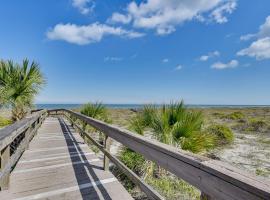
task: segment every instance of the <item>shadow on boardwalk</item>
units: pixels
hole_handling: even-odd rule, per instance
[[[71,132],[75,132],[74,128],[67,124],[65,122],[62,118],[58,118],[62,130],[65,137],[65,139],[67,146],[72,146],[75,148],[69,148],[69,153],[70,155],[74,155],[74,152],[75,153],[81,156],[75,156],[77,157],[71,156],[70,157],[74,171],[77,181],[78,185],[80,185],[93,182],[97,182],[101,181],[94,170],[94,169],[98,170],[102,170],[104,169],[100,166],[94,165],[89,163],[86,156],[82,150],[79,145],[83,143],[82,142],[78,142]],[[110,200],[112,199],[102,184],[98,184],[95,186],[82,189],[80,187],[80,192],[84,200],[89,199],[101,199]],[[74,164],[79,162],[81,162],[85,162],[80,164]]]

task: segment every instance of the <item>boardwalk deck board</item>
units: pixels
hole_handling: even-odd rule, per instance
[[[115,199],[123,199],[128,200],[132,198],[117,179],[108,171],[103,171],[103,160],[95,155],[87,146],[79,135],[70,125],[67,121],[61,118],[48,117],[38,131],[38,133],[31,142],[28,149],[24,153],[11,174],[9,190],[0,192],[0,199],[28,200],[33,199],[104,199],[108,200]]]

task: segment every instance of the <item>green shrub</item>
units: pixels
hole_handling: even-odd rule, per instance
[[[145,162],[146,162],[143,156],[139,154],[128,148],[124,147],[120,153],[119,159],[130,169],[138,175],[142,175],[144,172],[145,166]]]
[[[214,135],[206,133],[197,133],[187,138],[182,138],[181,141],[181,148],[184,150],[188,150],[194,153],[196,153],[201,152],[201,151],[210,149],[215,147],[216,142],[216,138]]]
[[[101,120],[106,122],[110,122],[109,117],[108,119],[108,115],[107,108],[101,103],[98,102],[94,103],[88,103],[82,106],[81,111],[80,109],[81,114],[83,114],[89,117]]]
[[[236,111],[238,112],[234,112],[227,115],[226,118],[233,120],[239,120],[244,118],[245,116],[242,112]]]
[[[4,127],[11,124],[13,122],[11,120],[0,116],[0,128]]]
[[[144,128],[145,128],[143,120],[139,115],[138,115],[134,117],[130,120],[129,125],[129,129],[132,131],[134,131],[139,134],[142,135],[144,134]]]
[[[209,127],[208,126],[207,132],[211,134],[215,136],[216,136],[216,141],[218,145],[228,144],[232,142],[234,138],[233,132],[232,132],[230,128],[224,125],[213,125]]]
[[[211,114],[214,116],[222,119],[227,117],[226,116],[224,113],[214,112],[216,113]]]
[[[246,129],[248,131],[256,131],[261,132],[265,130],[266,128],[267,130],[267,123],[265,121],[257,119],[251,119],[250,121],[249,119],[248,126]]]
[[[261,176],[265,176],[266,177],[270,172],[270,171],[268,171],[261,169],[257,168],[255,173],[257,174],[255,175]]]

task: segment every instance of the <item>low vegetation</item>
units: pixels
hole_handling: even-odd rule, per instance
[[[244,118],[246,116],[241,112],[238,111],[231,113],[227,115],[226,114],[226,118],[233,120],[240,120]]]
[[[238,111],[237,111],[227,114],[219,112],[214,112],[213,115],[214,116],[221,119],[225,119],[236,120],[240,120],[245,118],[245,116],[242,112]]]
[[[163,143],[171,145],[196,153],[204,151],[215,147],[219,132],[213,132],[213,126],[210,130],[204,130],[203,127],[204,122],[204,118],[201,111],[197,111],[189,109],[185,107],[183,102],[177,102],[167,105],[163,105],[161,109],[151,105],[145,106],[143,110],[136,115],[131,121],[130,129],[142,135],[146,129],[151,132],[153,138]]]
[[[155,189],[160,192],[161,195],[166,199],[170,200],[189,199],[189,200],[200,199],[200,191],[191,185],[180,179],[176,177],[168,175],[169,176],[158,177],[160,178],[155,178],[153,177],[146,180],[146,182],[152,186]]]
[[[0,128],[4,127],[12,123],[12,121],[11,120],[0,116]]]
[[[217,145],[220,145],[229,144],[233,141],[234,137],[233,133],[230,128],[225,125],[212,125],[207,128],[207,132],[217,138],[215,140]]]
[[[258,118],[254,117],[246,120],[244,120],[238,121],[240,122],[235,125],[234,124],[234,129],[238,130],[242,132],[251,133],[265,133],[270,132],[270,126],[265,120]]]
[[[98,102],[94,103],[90,103],[84,104],[80,110],[81,113],[89,117],[105,121],[109,121],[108,117],[108,113],[107,109],[102,103]]]
[[[267,123],[266,122],[262,120],[256,119],[252,118],[254,119],[250,119],[248,122],[248,128],[247,126],[246,131],[257,132],[264,132],[268,127]]]

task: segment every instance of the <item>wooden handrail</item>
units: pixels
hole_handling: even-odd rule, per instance
[[[100,144],[87,133],[84,131],[82,127],[81,127],[72,120],[69,116],[65,115],[68,120],[78,129],[80,133],[91,141],[91,143],[95,145],[98,149],[104,153],[104,170],[108,170],[109,166],[108,159],[114,163],[119,169],[137,185],[141,188],[143,192],[147,195],[149,199],[158,200],[164,200],[164,198],[150,186],[143,181],[132,171],[127,167],[118,159],[114,156],[110,154],[110,150],[108,145],[105,144],[111,139],[109,137],[105,137],[104,144],[104,146]]]
[[[26,148],[28,147],[29,143],[45,118],[47,114],[47,110],[42,110],[28,117],[16,122],[15,123],[0,130],[0,157],[1,161],[0,172],[0,185],[1,191],[8,188],[10,172]],[[16,147],[15,149],[11,149],[11,145]]]
[[[251,199],[270,199],[270,182],[258,178],[220,161],[212,160],[208,158],[196,155],[159,142],[150,139],[121,128],[117,127],[70,110],[62,109],[58,109],[56,110],[49,110],[50,113],[64,112],[78,119],[102,132],[107,136],[119,142],[125,146],[139,153],[148,159],[156,163],[167,170],[201,190],[204,197],[216,199],[222,199],[226,200],[231,199],[244,199],[242,200]]]

